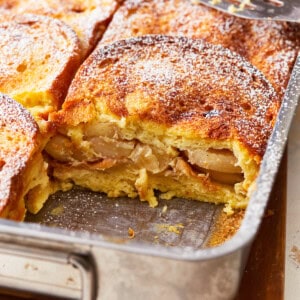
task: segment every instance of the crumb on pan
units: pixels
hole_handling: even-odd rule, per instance
[[[166,213],[168,208],[167,205],[164,205],[162,209],[162,214],[165,214]]]
[[[63,205],[60,205],[58,206],[53,209],[52,209],[50,214],[53,216],[59,216],[63,214],[64,210],[64,209]]]
[[[129,239],[133,239],[135,236],[135,232],[130,226],[128,229],[128,237]]]
[[[156,230],[161,233],[161,232],[165,232],[165,231],[177,234],[180,234],[184,226],[182,223],[179,223],[177,224],[172,225],[168,224],[156,224]]]

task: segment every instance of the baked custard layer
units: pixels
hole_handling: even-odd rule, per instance
[[[216,203],[223,202],[232,202],[235,207],[245,206],[244,198],[247,194],[247,187],[250,183],[249,177],[255,177],[259,165],[252,162],[245,166],[247,178],[246,182],[244,171],[240,165],[239,160],[246,160],[238,144],[231,145],[231,142],[216,143],[206,140],[200,141],[204,144],[193,147],[193,141],[180,141],[185,147],[177,145],[172,136],[156,137],[154,132],[140,128],[139,131],[144,131],[142,135],[133,134],[138,128],[133,124],[127,124],[126,129],[118,127],[115,119],[110,123],[94,123],[72,129],[65,134],[58,134],[48,143],[46,150],[51,157],[51,164],[54,169],[54,177],[62,181],[72,181],[78,185],[106,193],[111,197],[116,197],[126,195],[133,197],[139,196],[141,200],[147,200],[152,207],[158,204],[154,191],[158,190],[162,192],[161,197],[166,199],[175,196],[191,199],[199,199]],[[135,137],[128,139],[130,134]],[[104,135],[99,135],[100,131]]]

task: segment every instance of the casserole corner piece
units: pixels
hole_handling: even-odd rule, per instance
[[[105,192],[111,197],[125,196],[136,197],[149,202],[150,206],[156,206],[159,198],[168,199],[175,197],[218,203],[225,203],[227,212],[233,209],[245,207],[254,188],[261,160],[280,105],[280,100],[273,87],[258,70],[240,56],[220,46],[214,46],[203,41],[179,37],[149,35],[119,41],[97,48],[81,67],[71,85],[65,102],[61,111],[51,114],[50,118],[57,125],[58,131],[45,147],[53,170],[53,176],[63,182],[71,183],[97,191]]]
[[[47,173],[47,164],[44,160],[41,153],[42,146],[41,137],[38,126],[29,112],[18,103],[6,95],[0,93],[0,217],[20,221],[24,219],[27,207],[32,212],[38,211],[47,199],[52,190]]]

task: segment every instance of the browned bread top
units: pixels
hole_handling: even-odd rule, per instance
[[[235,17],[198,4],[193,4],[191,0],[128,0],[123,5],[116,13],[105,34],[101,43],[106,43],[130,37],[148,34],[157,34],[180,35],[192,38],[201,38],[208,42],[215,44],[219,44],[243,56],[262,72],[273,85],[278,93],[282,95],[287,84],[292,67],[300,47],[300,25],[280,22],[247,20]]]
[[[6,206],[12,203],[18,203],[17,200],[20,196],[20,192],[24,189],[23,184],[22,176],[35,151],[39,148],[38,128],[30,113],[19,104],[7,96],[0,94],[0,215]],[[20,217],[15,219],[20,219],[23,215],[25,211],[20,211]]]
[[[0,92],[4,93],[9,95],[29,109],[37,119],[42,118],[47,119],[48,113],[57,109],[61,104],[67,92],[68,87],[72,78],[80,63],[80,55],[78,39],[75,33],[66,25],[62,22],[58,20],[44,16],[1,14],[0,17]]]
[[[50,16],[64,21],[74,29],[80,40],[82,55],[84,58],[91,51],[96,44],[106,28],[107,25],[118,6],[118,0],[37,0],[0,0],[0,7],[18,14],[30,13]]]
[[[175,135],[196,141],[200,139],[217,140],[236,140],[242,143],[259,161],[265,149],[280,102],[275,90],[259,71],[241,57],[220,46],[216,46],[197,40],[165,36],[155,36],[151,35],[119,41],[112,44],[97,48],[85,62],[79,70],[71,86],[62,110],[58,113],[51,116],[62,128],[66,125],[75,126],[80,123],[89,122],[103,115],[111,116],[119,119],[123,118],[129,123],[149,123],[152,130],[162,133],[171,132]]]

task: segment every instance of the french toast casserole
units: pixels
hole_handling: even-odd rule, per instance
[[[122,1],[96,0],[90,1],[70,0],[58,1],[42,0],[36,5],[30,0],[22,1],[0,1],[0,89],[1,95],[0,110],[1,137],[0,150],[0,190],[1,216],[16,220],[23,220],[26,210],[37,214],[50,194],[60,189],[67,189],[75,185],[105,193],[110,197],[136,197],[154,207],[160,199],[178,197],[215,203],[224,203],[226,212],[247,206],[260,166],[300,44],[300,25],[290,23],[246,20],[231,16],[186,0],[132,0]]]

